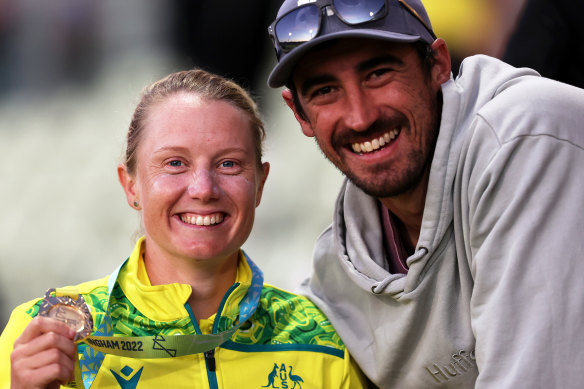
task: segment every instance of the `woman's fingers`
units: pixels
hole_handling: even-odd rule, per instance
[[[52,383],[64,384],[74,379],[74,365],[75,361],[54,349],[49,349],[32,356],[18,357],[13,360],[11,372],[12,388],[43,388]]]
[[[52,332],[68,338],[73,339],[75,332],[62,322],[50,318],[37,316],[29,324],[25,329],[19,338],[15,341],[15,345],[21,343],[26,343],[32,339],[37,337],[43,334]]]
[[[54,383],[66,383],[74,377],[74,366],[76,359],[76,346],[73,341],[75,333],[63,323],[52,319],[41,317],[35,317],[15,342],[13,351],[11,355],[11,379],[13,388],[44,388]]]

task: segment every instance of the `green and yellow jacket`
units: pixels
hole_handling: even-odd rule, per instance
[[[167,358],[134,358],[107,354],[99,366],[91,388],[283,388],[361,388],[366,386],[360,372],[350,357],[346,348],[325,315],[307,299],[264,283],[257,308],[252,316],[224,343],[210,352]],[[217,313],[208,318],[197,321],[187,303],[192,287],[183,284],[151,285],[143,260],[144,242],[141,238],[119,274],[110,296],[108,294],[108,277],[56,291],[69,295],[72,290],[79,292],[90,307],[95,331],[103,320],[109,300],[114,336],[131,337],[160,335],[167,336],[190,334],[215,334],[230,329],[239,316],[239,304],[251,285],[252,270],[241,252],[235,283],[225,295]],[[41,299],[37,299],[15,308],[0,338],[0,389],[10,388],[10,355],[15,340],[38,313]],[[79,359],[91,366],[94,350],[87,350],[87,341],[78,344]],[[78,381],[71,386],[84,387]]]

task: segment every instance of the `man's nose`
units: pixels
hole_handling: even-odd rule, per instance
[[[345,125],[352,130],[360,132],[365,131],[377,120],[378,116],[377,109],[368,96],[358,86],[347,90],[345,111],[344,116]]]

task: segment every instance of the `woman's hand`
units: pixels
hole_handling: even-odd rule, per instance
[[[65,384],[74,379],[74,365],[76,361],[76,344],[72,341],[76,333],[60,321],[44,317],[36,317],[29,324],[14,344],[14,349],[11,355],[11,389],[24,388],[28,389],[47,388],[58,388],[60,384]]]

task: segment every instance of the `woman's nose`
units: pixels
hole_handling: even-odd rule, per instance
[[[208,169],[198,169],[192,173],[192,177],[187,190],[188,194],[191,198],[207,201],[218,197],[219,191],[216,174]]]

